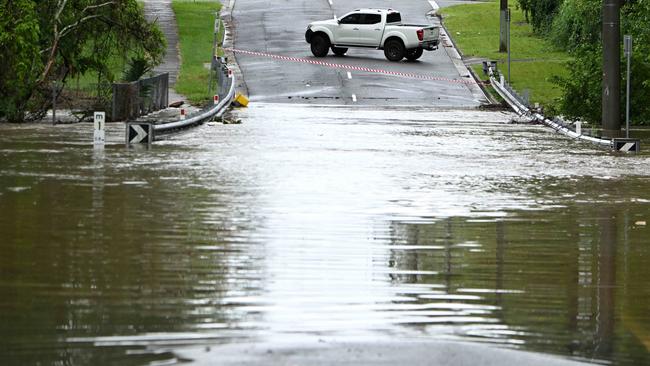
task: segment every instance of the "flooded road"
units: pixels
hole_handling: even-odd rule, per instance
[[[239,343],[349,340],[360,341],[459,342],[517,349],[582,361],[628,365],[650,364],[650,228],[650,186],[649,155],[621,156],[571,141],[538,126],[508,124],[510,113],[394,108],[256,104],[235,113],[243,124],[203,126],[155,144],[150,150],[124,148],[122,125],[109,125],[107,148],[93,152],[91,126],[0,126],[0,354],[4,364],[95,364],[140,365],[193,361],[196,348],[219,365],[219,346]]]

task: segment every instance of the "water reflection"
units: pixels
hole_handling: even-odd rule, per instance
[[[174,339],[178,343],[194,338],[193,331],[207,329],[223,329],[234,320],[230,311],[218,304],[218,299],[227,295],[240,282],[248,284],[257,280],[231,275],[248,260],[240,256],[236,239],[250,228],[245,219],[247,212],[236,212],[237,217],[224,216],[215,221],[213,214],[219,209],[209,202],[221,193],[196,184],[197,176],[172,169],[144,172],[136,167],[140,154],[110,144],[105,150],[71,144],[56,146],[59,135],[49,136],[39,130],[24,134],[4,135],[1,142],[0,211],[4,213],[0,219],[0,339],[3,364],[136,364],[170,357],[166,352],[143,355],[126,354],[121,347],[94,348],[88,341],[76,342],[78,338],[111,336],[132,337],[136,344],[155,344],[154,339]],[[220,337],[236,338],[237,325],[221,332]],[[160,201],[152,192],[170,192]],[[44,145],[57,147],[49,150],[41,149]],[[144,334],[159,334],[148,339]]]
[[[439,327],[435,318],[420,327],[421,333],[478,338],[490,342],[519,345],[538,351],[569,355],[586,360],[615,360],[616,364],[639,365],[650,361],[647,345],[650,334],[650,315],[646,312],[650,293],[645,283],[638,280],[648,273],[647,266],[641,264],[649,254],[645,227],[632,225],[623,217],[643,217],[647,212],[647,205],[599,206],[572,204],[563,209],[546,212],[512,212],[509,219],[490,222],[453,218],[430,224],[407,224],[393,222],[396,231],[414,245],[428,246],[433,242],[443,242],[442,250],[394,251],[388,265],[441,271],[439,276],[404,276],[392,279],[400,282],[436,285],[443,293],[433,298],[427,295],[417,295],[417,303],[453,308],[455,304],[472,305],[481,311],[479,316],[460,325],[448,320],[447,327]],[[636,281],[629,278],[631,272],[638,276]],[[631,258],[635,259],[636,266],[631,266]],[[617,268],[626,268],[622,274]],[[467,315],[458,311],[457,316]]]

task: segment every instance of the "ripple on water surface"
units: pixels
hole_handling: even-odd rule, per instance
[[[175,359],[175,348],[189,344],[211,344],[299,337],[362,337],[366,339],[458,339],[492,343],[578,358],[601,359],[629,365],[647,363],[650,336],[647,227],[634,224],[647,220],[649,189],[648,156],[622,157],[570,142],[538,126],[507,125],[510,115],[498,112],[260,105],[237,112],[244,124],[201,127],[145,150],[132,150],[122,147],[123,131],[116,125],[109,126],[105,151],[94,153],[89,144],[91,132],[61,128],[0,126],[0,153],[0,229],[2,233],[0,296],[3,344],[10,350],[8,360],[83,363],[116,360],[126,364]],[[74,140],[63,144],[61,134]]]

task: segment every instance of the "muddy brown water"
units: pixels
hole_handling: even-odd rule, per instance
[[[589,361],[631,365],[650,364],[650,228],[650,155],[616,155],[589,145],[576,144],[539,126],[509,125],[509,114],[495,112],[267,105],[259,104],[236,113],[241,125],[203,126],[155,144],[151,149],[125,149],[121,125],[109,125],[107,146],[102,150],[92,149],[90,126],[0,125],[0,354],[4,364],[104,364],[137,365],[179,361],[174,351],[185,345],[207,345],[295,338],[436,339],[478,342]]]

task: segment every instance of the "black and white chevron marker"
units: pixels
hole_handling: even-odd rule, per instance
[[[135,122],[128,122],[126,128],[126,145],[143,143],[146,144],[151,144],[153,140],[154,129],[153,128],[153,124],[149,123]]]
[[[640,150],[640,139],[620,138],[616,138],[612,140],[612,146],[614,150],[622,152],[629,152],[638,153]]]

